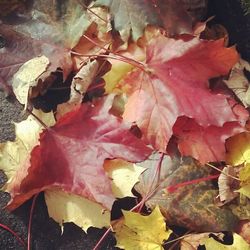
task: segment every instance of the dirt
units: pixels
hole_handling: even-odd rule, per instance
[[[71,249],[75,250],[79,249],[84,250],[92,249],[105,231],[105,229],[101,230],[92,228],[88,230],[88,234],[86,234],[78,227],[71,223],[65,223],[63,234],[58,224],[49,218],[44,200],[43,194],[40,194],[36,202],[32,221],[31,240],[33,250],[66,250]],[[209,16],[216,15],[215,21],[223,24],[228,29],[230,36],[230,43],[235,44],[244,58],[250,60],[250,15],[246,16],[240,7],[239,1],[233,0],[211,0],[209,7]],[[27,237],[30,210],[32,201],[28,201],[12,213],[10,213],[4,209],[9,199],[9,194],[0,191],[0,223],[8,226],[13,230],[27,243]],[[15,137],[13,121],[17,122],[22,120],[25,116],[22,112],[23,107],[16,101],[11,98],[6,98],[3,92],[0,92],[0,142],[8,140],[14,140]],[[24,249],[14,236],[5,230],[0,228],[0,250],[6,250],[11,249],[20,250]],[[115,240],[113,236],[109,235],[102,245],[100,249],[115,249]],[[4,180],[4,176],[0,173],[0,185]]]

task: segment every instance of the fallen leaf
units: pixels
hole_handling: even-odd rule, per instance
[[[128,250],[139,249],[137,250],[150,249],[156,249],[163,250],[163,241],[168,239],[172,232],[170,229],[166,229],[164,218],[161,213],[159,207],[156,207],[149,216],[144,216],[137,213],[128,211],[123,211],[124,219],[124,224],[119,227],[115,228],[115,236],[117,240],[117,247]]]
[[[215,41],[202,41],[197,38],[194,38],[188,41],[170,39],[159,35],[157,38],[153,39],[147,49],[147,71],[136,69],[125,77],[120,84],[123,85],[128,85],[128,101],[125,106],[124,119],[129,122],[134,123],[140,128],[143,134],[143,138],[157,149],[164,152],[171,136],[173,133],[172,129],[178,117],[184,115],[194,119],[201,127],[216,126],[221,127],[225,122],[238,121],[238,117],[234,113],[229,103],[228,96],[212,93],[208,86],[208,79],[220,75],[226,74],[235,63],[238,57],[237,54],[233,48],[223,48],[223,40]],[[242,122],[243,125],[246,118]]]
[[[109,8],[114,20],[114,25],[115,29],[119,31],[123,41],[127,41],[130,36],[130,32],[131,32],[133,40],[137,40],[138,38],[142,36],[144,29],[147,24],[157,25],[160,21],[153,5],[150,1],[138,0],[136,2],[132,0],[97,0],[95,3],[96,6],[105,6]]]
[[[89,200],[82,197],[76,195],[70,194],[57,190],[45,190],[45,200],[48,210],[49,216],[59,223],[63,229],[63,223],[72,222],[83,229],[86,233],[89,227],[95,227],[99,228],[108,227],[110,223],[110,211],[104,209],[101,205]]]
[[[249,250],[250,248],[249,244],[245,241],[244,240],[241,236],[235,233],[233,234],[234,240],[234,241],[232,245],[225,245],[217,241],[212,238],[210,238],[202,240],[202,244],[204,244],[207,250],[212,250],[216,249],[221,250]]]
[[[4,171],[8,178],[7,187],[8,192],[8,184],[12,182],[12,180],[20,166],[25,164],[25,162],[29,161],[30,153],[34,147],[39,143],[39,135],[45,128],[37,120],[33,115],[29,115],[27,119],[19,123],[15,123],[16,138],[14,142],[8,142],[0,144],[0,169]],[[54,116],[52,112],[48,113],[44,113],[40,110],[33,110],[33,112],[42,122],[48,126],[51,126],[55,124]]]
[[[111,64],[111,70],[104,75],[103,78],[106,82],[105,89],[107,93],[111,93],[114,92],[116,86],[123,77],[134,68],[134,66],[126,62],[113,59],[108,59],[108,60]],[[129,45],[129,47],[124,51],[120,51],[118,55],[127,57],[137,61],[143,61],[145,58],[145,50],[134,43],[133,43]]]
[[[23,64],[15,74],[13,77],[13,83],[12,85],[14,94],[20,103],[25,105],[26,108],[27,106],[29,97],[29,93],[32,92],[32,87],[35,87],[41,79],[42,74],[47,70],[49,64],[49,60],[46,56],[42,56],[40,57],[36,57],[30,60]]]
[[[229,202],[239,195],[237,194],[239,193],[233,192],[235,191],[233,187],[234,183],[235,185],[235,180],[231,177],[229,176],[233,176],[236,177],[236,174],[233,167],[231,166],[226,166],[228,167],[224,167],[218,179],[219,195],[220,201],[225,202]]]
[[[250,64],[246,61],[242,59],[240,59],[235,65],[232,70],[230,74],[229,79],[224,81],[226,84],[235,94],[241,101],[245,107],[249,107],[250,105],[250,96],[249,81],[244,73],[244,69],[250,72]]]
[[[226,156],[225,142],[228,138],[245,130],[239,123],[235,122],[227,122],[222,126],[210,126],[204,127],[199,125],[192,119],[185,117],[179,117],[176,122],[173,128],[173,133],[177,138],[178,148],[183,156],[191,156],[199,160],[203,164],[210,162],[222,161],[225,160]]]
[[[214,200],[218,193],[209,179],[206,180],[202,179],[210,176],[210,167],[202,166],[195,161],[189,158],[185,158],[181,164],[177,165],[173,163],[170,167],[163,165],[156,181],[150,181],[155,174],[156,169],[152,167],[141,174],[140,181],[135,188],[144,198],[147,193],[153,194],[146,202],[146,206],[152,209],[156,206],[160,207],[162,213],[166,219],[169,225],[176,225],[200,232],[208,232],[231,231],[236,225],[238,221],[237,217],[228,209],[226,207],[220,208],[215,204]]]
[[[2,84],[11,85],[13,76],[22,65],[27,61],[35,57],[43,55],[49,58],[50,64],[47,72],[52,72],[59,68],[63,69],[64,80],[71,71],[73,66],[70,53],[70,49],[74,47],[78,42],[83,33],[90,24],[80,3],[75,0],[71,1],[67,1],[67,4],[59,5],[56,2],[36,0],[31,11],[31,14],[29,19],[22,23],[13,25],[1,24],[0,31],[1,36],[6,40],[6,46],[0,50],[0,78]]]
[[[32,151],[29,164],[20,167],[13,181],[9,187],[9,191],[12,198],[8,206],[9,209],[14,209],[20,205],[34,194],[53,187],[57,187],[67,192],[82,196],[90,200],[101,204],[106,208],[111,209],[114,199],[111,188],[111,182],[107,176],[103,168],[104,160],[118,158],[134,162],[144,161],[151,154],[152,150],[146,146],[143,142],[134,136],[129,130],[129,126],[120,119],[110,114],[109,111],[112,106],[114,96],[111,95],[107,98],[101,99],[96,105],[84,104],[78,109],[68,113],[59,120],[55,126],[44,131],[40,136],[40,145],[35,147]],[[20,173],[27,173],[23,178],[19,178]]]
[[[99,63],[95,60],[91,62],[90,61],[80,69],[76,75],[74,77],[72,81],[71,86],[70,98],[68,102],[60,104],[57,107],[57,119],[58,119],[65,114],[75,109],[81,105],[84,96],[87,91],[88,87],[89,87],[96,76],[99,68]]]
[[[198,234],[193,234],[186,236],[182,241],[181,239],[180,245],[180,249],[183,250],[197,250],[202,241],[203,240],[207,238],[208,238],[211,233],[202,233]],[[215,235],[218,237],[221,235],[217,234]]]
[[[227,162],[233,166],[237,166],[243,164],[243,168],[240,171],[239,176],[240,182],[241,180],[240,187],[242,187],[238,190],[241,194],[245,195],[250,198],[250,148],[249,144],[250,138],[250,134],[249,132],[245,132],[237,135],[228,139],[226,143],[227,153]]]
[[[193,2],[181,0],[154,0],[155,4],[156,3],[158,15],[159,15],[162,23],[162,25],[166,31],[167,35],[171,37],[182,34],[192,34],[192,29],[193,21],[191,16],[189,15],[188,10],[191,10],[192,6],[194,9],[195,3]],[[200,1],[198,2],[202,5],[204,1]],[[200,6],[201,8],[202,10],[202,6]]]
[[[144,168],[132,163],[120,160],[111,160],[113,161],[107,160],[109,161],[105,161],[104,168],[104,169],[108,174],[108,175],[112,181],[112,191],[116,198],[123,198],[127,196],[130,197],[134,197],[133,193],[131,191],[135,184],[139,181],[139,177],[141,174],[145,169]]]

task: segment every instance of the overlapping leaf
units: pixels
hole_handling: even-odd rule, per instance
[[[113,100],[112,95],[93,106],[86,104],[74,111],[67,114],[59,120],[55,126],[43,132],[40,137],[40,145],[34,148],[31,154],[30,165],[28,163],[20,168],[9,188],[12,198],[9,208],[14,209],[35,194],[43,190],[53,187],[57,187],[62,189],[67,192],[79,195],[101,204],[110,210],[114,199],[111,189],[111,183],[103,168],[103,164],[105,159],[119,158],[134,162],[141,161],[148,157],[151,151],[142,141],[138,139],[129,131],[129,127],[119,119],[109,113]],[[28,174],[20,179],[19,174],[25,172]]]
[[[149,194],[152,194],[146,203],[148,207],[153,208],[158,205],[159,206],[169,225],[176,225],[188,228],[189,229],[202,232],[213,231],[211,232],[226,231],[230,231],[235,227],[238,221],[237,217],[229,210],[226,207],[220,208],[214,203],[214,198],[216,197],[217,193],[212,184],[209,180],[190,183],[195,180],[210,176],[210,169],[200,165],[190,159],[185,159],[183,163],[178,165],[178,162],[171,162],[170,159],[168,164],[163,163],[159,175],[155,176],[155,166],[150,166],[142,175],[140,179],[140,183],[136,185],[136,190],[144,197]],[[183,185],[179,185],[186,182],[190,182]],[[154,175],[156,180],[152,180]]]
[[[19,68],[22,64],[34,57],[44,55],[50,59],[50,64],[49,71],[54,71],[58,68],[62,68],[64,73],[65,78],[72,69],[72,63],[69,50],[75,46],[86,29],[89,25],[89,23],[82,7],[78,1],[65,1],[67,3],[58,7],[55,2],[35,0],[30,19],[19,24],[13,25],[1,24],[0,31],[1,36],[5,39],[5,46],[0,52],[0,81],[4,84],[11,84],[11,80],[13,75]]]
[[[246,111],[242,110],[243,115],[240,117],[233,112],[230,105],[228,96],[212,93],[209,88],[208,83],[209,78],[221,75],[226,74],[235,63],[238,57],[234,48],[224,48],[222,40],[216,41],[202,41],[197,38],[194,38],[187,41],[170,39],[162,36],[157,36],[147,47],[147,58],[146,62],[148,67],[147,71],[136,70],[132,72],[124,79],[123,84],[129,85],[129,98],[125,107],[125,111],[123,116],[125,120],[136,123],[142,131],[146,141],[150,143],[157,149],[164,151],[173,133],[172,129],[176,121],[179,116],[186,116],[192,118],[201,126],[205,128],[211,126],[221,127],[227,122],[240,121],[243,125],[247,116]]]

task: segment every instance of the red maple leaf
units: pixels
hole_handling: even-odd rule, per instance
[[[165,151],[168,143],[173,133],[172,129],[178,117],[183,116],[193,118],[198,125],[203,127],[216,126],[221,127],[226,122],[238,121],[238,117],[234,114],[229,103],[229,96],[212,92],[209,88],[208,79],[214,77],[227,74],[230,69],[238,60],[238,55],[234,48],[225,48],[223,45],[223,40],[213,41],[206,41],[195,38],[191,38],[187,41],[170,39],[163,36],[159,36],[153,40],[147,47],[147,69],[144,71],[138,69],[129,74],[123,81],[130,86],[128,102],[125,107],[125,111],[123,116],[127,121],[134,122],[139,126],[143,133],[145,140],[161,151]]]
[[[132,134],[129,130],[129,126],[120,119],[114,116],[109,113],[113,100],[112,95],[105,99],[94,105],[83,104],[80,108],[75,111],[68,113],[59,120],[55,126],[44,131],[40,137],[40,145],[35,147],[32,152],[30,162],[19,170],[14,180],[9,187],[12,198],[8,208],[12,210],[19,206],[26,200],[36,193],[52,187],[57,187],[63,189],[64,191],[80,195],[101,204],[106,208],[111,209],[114,198],[112,194],[110,181],[103,168],[104,159],[120,158],[132,162],[137,162],[145,160],[152,152],[143,142]]]
[[[173,128],[174,134],[177,137],[178,147],[182,155],[187,156],[192,156],[197,159],[203,164],[213,161],[214,162],[221,161],[225,160],[225,155],[226,151],[225,148],[225,140],[234,135],[244,131],[244,128],[240,126],[238,122],[226,122],[222,127],[213,126],[203,127],[197,124],[194,119],[192,119],[185,117],[179,117]]]

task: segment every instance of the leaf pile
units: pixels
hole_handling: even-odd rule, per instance
[[[231,232],[235,249],[249,249],[250,240],[246,233],[238,228],[239,221],[249,222],[250,190],[249,119],[248,84],[244,69],[248,70],[248,63],[242,61],[234,47],[226,48],[223,40],[200,39],[200,34],[205,29],[206,23],[197,23],[197,17],[191,16],[187,1],[154,1],[108,0],[84,1],[66,0],[61,5],[57,2],[35,0],[32,6],[23,3],[25,18],[16,22],[10,22],[10,16],[19,17],[20,6],[15,3],[9,6],[4,13],[0,12],[1,19],[0,34],[3,41],[0,51],[0,84],[7,92],[12,92],[30,114],[26,121],[16,124],[16,141],[0,144],[0,167],[9,178],[3,189],[11,194],[11,200],[6,208],[14,210],[37,193],[44,191],[49,215],[62,226],[66,222],[73,222],[86,231],[91,226],[101,228],[113,225],[118,247],[126,249],[160,249],[171,247],[181,236],[180,249],[195,249],[203,244],[208,249],[229,249],[223,243],[223,231]],[[116,198],[122,199],[131,196],[139,203],[130,211],[123,211],[124,218],[117,221],[111,221]],[[57,101],[55,107],[48,113],[44,113],[35,101],[39,99],[47,103],[55,86],[68,89],[68,95]],[[184,235],[178,228],[189,230],[192,234]],[[55,90],[50,101],[58,98]],[[243,93],[235,88],[245,88]]]

